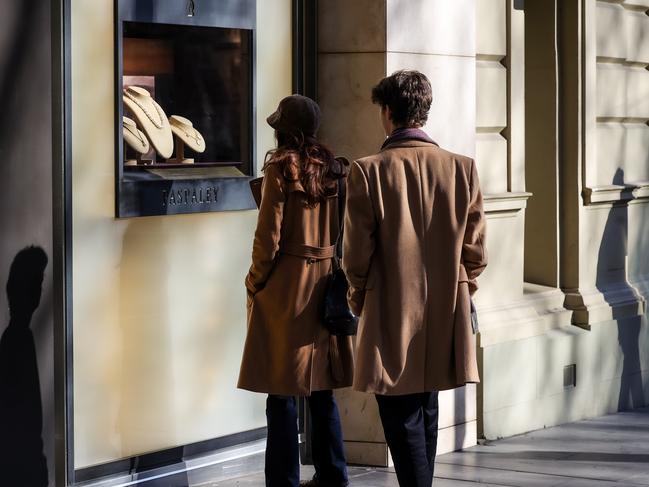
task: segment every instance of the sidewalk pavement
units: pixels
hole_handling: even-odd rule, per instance
[[[433,487],[630,487],[649,486],[649,407],[546,429],[520,436],[492,442],[462,451],[438,456]],[[393,469],[379,469],[359,467],[350,467],[351,487],[399,487]],[[225,481],[201,483],[199,487],[248,487],[265,485],[262,473]],[[305,467],[302,472],[302,479],[309,479],[313,473],[312,468]]]

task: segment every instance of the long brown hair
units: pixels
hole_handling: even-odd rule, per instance
[[[292,134],[276,131],[277,148],[269,151],[266,155],[264,169],[270,164],[277,164],[282,170],[284,177],[290,181],[299,181],[303,187],[306,195],[306,201],[309,206],[315,206],[326,197],[325,179],[337,179],[343,176],[342,167],[337,162],[332,152],[323,144],[318,141],[315,137],[302,134]]]

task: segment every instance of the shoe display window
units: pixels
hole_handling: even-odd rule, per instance
[[[116,114],[116,212],[118,217],[145,216],[254,208],[247,181],[256,174],[254,128],[255,87],[254,62],[255,2],[251,0],[236,2],[201,2],[178,0],[116,0],[116,74],[115,78]]]

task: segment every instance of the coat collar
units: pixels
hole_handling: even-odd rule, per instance
[[[438,144],[429,137],[423,130],[416,128],[398,128],[386,139],[381,148],[381,151],[389,148],[404,147],[412,147],[432,145],[438,146]]]
[[[401,148],[424,147],[429,147],[433,146],[440,147],[435,141],[429,142],[418,140],[406,140],[404,141],[396,141],[386,144],[381,148],[380,152],[382,152],[390,149]]]

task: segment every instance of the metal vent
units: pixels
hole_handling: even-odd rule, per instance
[[[563,382],[564,388],[575,387],[576,385],[576,364],[572,364],[564,367],[563,378]]]

